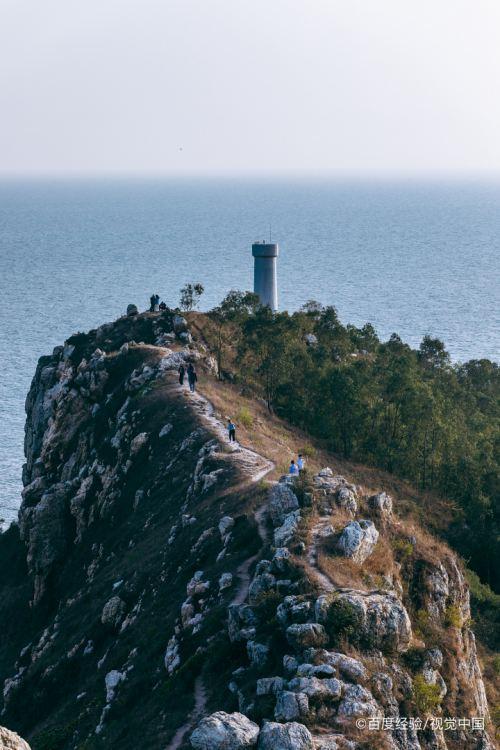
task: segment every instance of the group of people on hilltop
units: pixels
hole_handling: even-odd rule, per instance
[[[163,311],[167,309],[167,304],[163,301],[160,302],[160,296],[157,294],[152,294],[150,298],[150,312],[154,312]]]
[[[189,363],[186,369],[182,363],[178,370],[179,378],[179,382],[181,386],[184,384],[184,380],[187,375],[188,382],[191,393],[195,391],[196,383],[198,379],[197,373],[192,363]]]
[[[291,460],[288,472],[289,475],[296,476],[302,474],[305,470],[305,462],[302,454],[300,452],[298,455],[297,462],[293,459]]]

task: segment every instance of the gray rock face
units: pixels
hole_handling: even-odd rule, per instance
[[[257,680],[256,687],[256,694],[259,696],[265,695],[276,694],[283,690],[284,683],[283,678],[279,677],[271,677],[267,678],[262,678]]]
[[[248,641],[247,646],[247,651],[251,664],[256,667],[260,668],[264,667],[267,662],[269,654],[269,647],[265,644],[258,643],[254,641]]]
[[[300,692],[284,691],[280,691],[277,695],[275,710],[274,714],[277,721],[294,721],[303,717],[307,717],[309,712],[309,701],[307,695]]]
[[[237,712],[229,714],[221,711],[213,714],[201,720],[197,727],[190,736],[190,742],[193,750],[241,750],[255,747],[259,733],[259,726],[242,714]]]
[[[313,750],[313,744],[312,737],[309,731],[303,724],[292,722],[282,724],[271,722],[266,722],[263,727],[259,737],[258,750]]]
[[[360,685],[348,685],[345,688],[342,700],[338,708],[338,717],[369,717],[380,716],[383,714],[375,701],[371,693]]]
[[[337,541],[336,548],[339,553],[352,559],[359,564],[363,563],[372,552],[378,540],[379,534],[373,523],[368,520],[363,520],[359,521],[351,521],[342,531]]]
[[[286,516],[281,526],[274,530],[274,547],[285,547],[292,539],[298,527],[299,522],[301,518],[299,510],[295,510]]]
[[[173,319],[173,329],[176,334],[179,334],[188,331],[188,325],[187,321],[184,317],[179,315],[175,315]]]
[[[338,652],[328,651],[321,649],[312,649],[306,653],[307,657],[316,664],[328,665],[336,669],[341,677],[350,681],[357,682],[367,678],[367,671],[362,663],[358,660]]]
[[[6,728],[0,726],[0,750],[30,750],[30,747],[27,742],[23,740],[20,736]]]
[[[39,602],[45,591],[46,579],[54,563],[62,559],[67,549],[68,541],[66,530],[67,501],[69,489],[65,484],[61,483],[53,486],[50,490],[44,493],[40,501],[33,507],[22,505],[19,516],[21,538],[27,542],[28,550],[27,560],[29,569],[34,575],[34,589],[33,600],[35,604]]]
[[[263,594],[274,589],[276,584],[276,579],[271,573],[263,573],[255,576],[249,588],[249,603],[253,605],[257,604],[261,598]]]
[[[281,547],[276,550],[274,555],[272,561],[273,566],[277,572],[283,573],[287,571],[289,567],[290,561],[290,554],[289,550],[285,547]]]
[[[297,498],[290,485],[283,483],[278,483],[273,485],[270,491],[269,509],[269,513],[274,526],[280,526],[284,521],[286,516],[299,508],[299,503]]]
[[[391,496],[384,492],[369,497],[369,505],[380,517],[384,517],[388,518],[392,515],[393,507],[393,502]]]
[[[104,605],[101,616],[101,620],[102,624],[117,628],[122,621],[125,613],[125,602],[118,596],[114,596]]]
[[[326,645],[328,638],[327,634],[323,626],[317,623],[306,623],[302,624],[293,624],[288,627],[286,631],[286,637],[291,646],[298,650],[310,647],[320,647]]]
[[[290,690],[304,693],[310,700],[327,701],[339,698],[341,694],[342,684],[337,678],[331,678],[319,679],[313,676],[311,677],[298,677],[290,681],[289,686]]]
[[[343,486],[337,491],[336,498],[336,502],[338,506],[346,510],[353,515],[355,515],[357,511],[358,504],[357,503],[357,494],[351,487],[347,486]]]

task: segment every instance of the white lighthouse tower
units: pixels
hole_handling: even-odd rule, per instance
[[[256,242],[252,246],[252,254],[254,258],[254,291],[259,297],[262,305],[270,307],[272,311],[277,311],[278,307],[277,274],[277,260],[279,253],[279,247],[277,243]]]

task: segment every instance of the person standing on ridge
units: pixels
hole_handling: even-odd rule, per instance
[[[184,381],[185,373],[185,369],[183,364],[181,364],[178,370],[179,376],[179,383],[182,387]]]
[[[298,454],[297,466],[299,474],[303,474],[302,473],[305,469],[305,462],[301,453]]]
[[[195,385],[198,379],[197,374],[193,365],[191,363],[188,365],[188,369],[187,371],[188,375],[188,379],[189,385],[191,392],[195,392]]]
[[[290,464],[288,473],[293,476],[295,476],[299,474],[299,470],[294,460],[292,459]]]
[[[228,419],[228,423],[227,424],[229,440],[231,442],[236,442],[236,427],[234,423],[233,423],[231,419]]]

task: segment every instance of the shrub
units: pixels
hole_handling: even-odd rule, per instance
[[[492,662],[493,670],[494,671],[496,675],[500,675],[500,654],[496,654],[493,658]]]
[[[448,606],[445,611],[445,615],[444,622],[447,627],[461,628],[463,623],[461,613],[459,607],[455,604]]]
[[[310,444],[307,444],[302,447],[301,451],[300,451],[305,458],[314,458],[317,452],[315,448],[315,447]]]
[[[499,736],[500,732],[500,705],[495,705],[491,710],[491,719],[493,724],[495,728],[495,736]]]
[[[359,643],[361,633],[362,617],[358,609],[352,604],[344,599],[339,597],[334,599],[329,606],[328,611],[326,625],[326,629],[335,645],[339,645],[343,638],[354,644]]]
[[[409,541],[402,539],[396,539],[393,543],[393,549],[397,557],[400,561],[408,558],[412,555],[414,550],[413,546]]]
[[[432,628],[429,612],[423,608],[418,610],[415,615],[415,627],[416,633],[423,637],[430,635]]]
[[[253,423],[253,417],[251,413],[247,407],[241,407],[238,412],[236,416],[236,421],[246,428],[252,427]]]
[[[413,697],[418,710],[422,714],[426,714],[435,711],[442,701],[442,697],[440,693],[440,689],[438,685],[427,683],[423,675],[417,675],[413,681]]]

